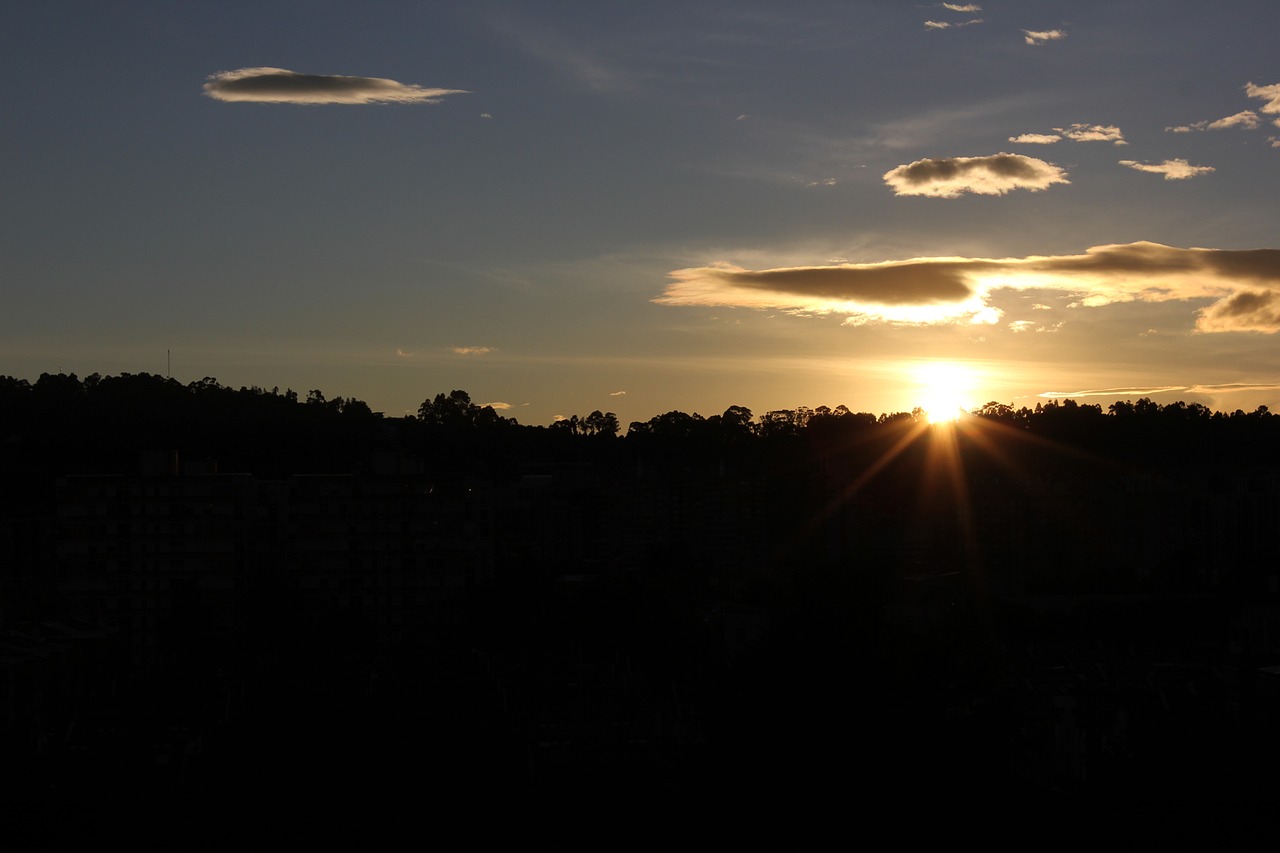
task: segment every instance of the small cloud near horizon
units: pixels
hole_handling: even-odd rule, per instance
[[[487,407],[496,410],[507,410],[513,408],[510,403],[497,401],[488,403],[481,404],[481,408]]]
[[[1056,30],[1039,31],[1022,30],[1025,39],[1025,43],[1029,45],[1040,45],[1052,41],[1064,39],[1066,35],[1065,31],[1054,29]]]
[[[410,357],[414,354],[413,352],[404,350],[403,348],[397,347],[395,351],[396,356],[402,358],[406,358]]]
[[[436,103],[447,95],[466,93],[466,90],[433,88],[401,83],[392,79],[350,76],[302,74],[285,69],[270,67],[254,67],[216,73],[207,78],[202,90],[208,97],[226,102],[287,103],[308,105],[333,104],[412,103]]]
[[[623,396],[627,394],[627,390],[620,390],[618,391],[612,392],[608,395],[612,397]]]
[[[481,356],[493,352],[495,348],[486,346],[463,346],[450,348],[452,352],[458,355],[467,356]]]
[[[1039,159],[1016,154],[1000,153],[991,156],[924,159],[897,167],[884,174],[883,178],[897,196],[922,196],[940,198],[956,198],[966,193],[985,195],[1004,195],[1014,189],[1038,191],[1059,183],[1068,184],[1066,170]]]
[[[1256,391],[1280,391],[1280,384],[1272,383],[1227,383],[1225,384],[1203,384],[1148,386],[1138,386],[1098,389],[1088,389],[1069,392],[1047,391],[1035,396],[1048,399],[1061,399],[1083,397],[1103,397],[1119,395],[1118,400],[1134,397],[1147,397],[1157,394],[1180,393],[1192,393],[1212,396],[1229,393]]]
[[[1191,165],[1186,159],[1163,160],[1160,164],[1148,164],[1130,160],[1121,160],[1119,164],[1135,170],[1163,175],[1165,180],[1183,180],[1214,172],[1216,167]]]

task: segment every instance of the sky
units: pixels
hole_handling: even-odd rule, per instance
[[[803,406],[895,413],[941,398],[969,407],[992,401],[1021,406],[1064,396],[1105,407],[1119,398],[1198,402],[1223,411],[1280,405],[1280,2],[1096,2],[537,2],[219,2],[55,2],[12,6],[0,31],[0,305],[0,373],[33,380],[44,372],[152,373],[358,398],[391,416],[414,412],[424,399],[458,388],[528,425],[602,409],[629,423],[676,409],[710,415],[737,404],[759,412]]]

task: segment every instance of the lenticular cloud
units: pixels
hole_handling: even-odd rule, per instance
[[[257,67],[220,72],[209,77],[203,88],[206,95],[220,101],[239,102],[313,104],[426,103],[436,103],[445,95],[466,93],[462,90],[423,87],[383,78],[301,74],[289,70],[269,67]]]

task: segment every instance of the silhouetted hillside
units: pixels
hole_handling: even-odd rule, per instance
[[[1271,723],[1280,699],[1280,619],[1273,535],[1280,520],[1280,421],[1265,410],[1224,414],[1196,405],[1117,402],[1107,409],[1065,401],[1016,410],[993,402],[953,424],[930,425],[921,412],[873,415],[838,407],[753,413],[739,406],[708,417],[671,411],[621,431],[615,414],[595,412],[544,427],[518,425],[456,390],[425,399],[417,417],[386,418],[359,401],[145,376],[0,378],[0,466],[7,487],[0,509],[0,663],[5,675],[5,752],[19,793],[87,804],[182,791],[217,797],[248,762],[267,769],[236,789],[264,795],[282,779],[322,801],[395,797],[393,766],[433,767],[444,799],[477,785],[508,801],[597,800],[607,792],[723,801],[830,798],[829,768],[850,768],[846,785],[896,791],[926,775],[961,797],[981,789],[1015,801],[1109,793],[1149,801],[1265,800],[1277,783],[1254,772],[1280,755]]]

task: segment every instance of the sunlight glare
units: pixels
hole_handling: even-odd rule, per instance
[[[926,362],[914,370],[918,404],[926,413],[930,423],[947,423],[956,421],[972,403],[968,401],[978,381],[974,370],[952,362]]]

